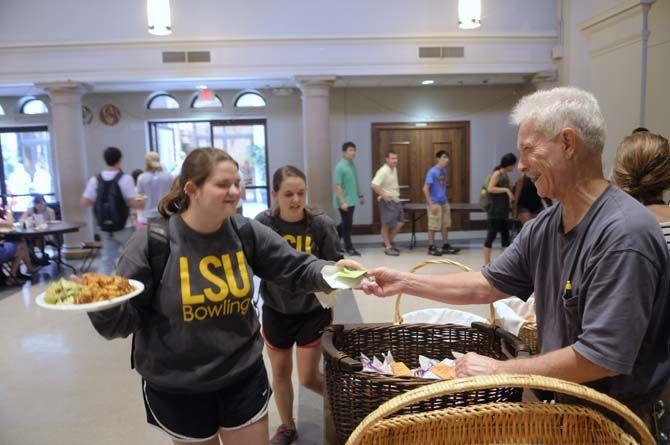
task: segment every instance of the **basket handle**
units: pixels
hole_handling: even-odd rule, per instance
[[[503,344],[513,357],[526,357],[531,356],[529,347],[517,336],[501,328],[501,327],[480,322],[472,322],[471,327],[487,333],[492,333],[499,338],[500,338]]]
[[[628,408],[613,398],[582,385],[554,378],[535,375],[490,375],[469,377],[426,385],[395,397],[381,405],[364,419],[356,428],[347,441],[347,445],[356,445],[360,443],[365,433],[369,429],[377,422],[405,408],[421,401],[456,393],[504,387],[510,387],[536,389],[557,392],[584,400],[600,406],[617,415],[628,423],[637,434],[639,441],[642,445],[650,445],[655,444],[655,440],[643,422]]]
[[[464,271],[469,272],[474,271],[469,267],[464,265],[456,261],[445,259],[438,260],[427,260],[420,263],[413,267],[409,272],[412,273],[428,265],[433,264],[440,264],[451,265],[459,268]],[[403,319],[400,313],[400,304],[402,295],[403,294],[399,293],[396,299],[395,308],[395,319],[394,324],[399,325],[403,324]]]
[[[333,339],[335,331],[343,331],[343,325],[333,325],[324,329],[321,341],[324,354],[333,358],[336,362],[338,369],[345,372],[355,372],[362,371],[363,367],[359,361],[352,358],[343,352],[337,350],[333,343]]]

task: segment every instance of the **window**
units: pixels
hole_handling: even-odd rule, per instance
[[[177,122],[149,122],[149,128],[151,148],[159,153],[162,165],[175,176],[180,173],[182,163],[187,154],[195,148],[211,146],[224,149],[239,163],[242,182],[245,190],[245,197],[243,201],[243,214],[248,217],[255,217],[259,212],[269,207],[269,185],[267,165],[266,120],[234,120],[232,121],[199,121]]]
[[[151,110],[164,109],[179,109],[179,104],[176,99],[172,96],[166,93],[161,93],[154,96],[150,99],[148,103],[147,108]]]
[[[22,104],[20,108],[20,113],[33,115],[36,114],[48,114],[48,109],[45,103],[41,100],[33,98],[27,98]]]
[[[45,195],[47,202],[55,202],[55,171],[50,144],[50,135],[47,127],[35,127],[5,128],[0,129],[0,150],[2,162],[2,169],[0,169],[0,189],[2,196],[6,198],[13,211],[24,211],[33,204],[31,194],[37,193]]]
[[[235,106],[240,108],[245,107],[265,107],[266,103],[265,99],[258,93],[254,92],[246,92],[239,95],[235,102]]]
[[[209,100],[203,100],[199,98],[199,95],[196,95],[192,101],[191,106],[193,108],[223,108],[223,103],[219,96],[215,95]]]

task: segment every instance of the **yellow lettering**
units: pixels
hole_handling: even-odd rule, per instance
[[[311,254],[311,248],[312,240],[311,236],[307,235],[306,237],[305,246],[305,252]]]
[[[205,302],[204,296],[201,294],[191,295],[189,270],[188,263],[188,259],[185,257],[180,257],[180,271],[181,287],[182,301],[184,305],[195,304],[199,304]]]
[[[223,304],[218,304],[216,305],[211,305],[207,307],[207,310],[210,318],[218,317],[220,316],[223,309]]]
[[[238,287],[235,275],[233,271],[231,262],[230,255],[226,254],[222,256],[223,265],[230,292],[234,296],[239,298],[242,297],[247,296],[250,291],[250,281],[247,270],[245,257],[243,251],[237,251],[236,255],[239,275],[242,282],[242,288]]]
[[[292,235],[288,234],[283,237],[286,241],[287,241],[293,246],[295,247],[296,245],[296,238]]]
[[[193,319],[193,315],[192,306],[188,305],[184,305],[183,308],[183,318],[185,322],[191,322]]]
[[[248,311],[250,302],[252,300],[248,299],[241,302],[241,311],[242,315],[246,315]]]
[[[220,289],[219,292],[215,292],[210,288],[205,288],[203,292],[207,299],[213,302],[218,302],[222,301],[227,297],[229,292],[228,287],[225,281],[210,270],[210,266],[214,266],[216,268],[221,268],[223,263],[216,257],[211,255],[203,258],[200,262],[199,266],[200,272],[204,278],[211,282]]]
[[[199,306],[195,311],[195,318],[200,321],[204,320],[207,316],[208,310],[207,312],[207,307],[203,306]]]

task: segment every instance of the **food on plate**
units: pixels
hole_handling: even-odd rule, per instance
[[[116,297],[128,294],[134,290],[128,279],[118,276],[111,276],[95,273],[85,273],[78,282],[62,279],[52,284],[45,293],[44,301],[49,304],[59,305],[64,304],[80,304],[91,303],[110,300]]]

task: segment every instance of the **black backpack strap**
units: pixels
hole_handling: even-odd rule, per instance
[[[124,174],[122,170],[119,170],[119,171],[114,177],[112,180],[112,182],[117,183],[118,185],[118,183],[123,176]]]
[[[165,218],[160,218],[159,220],[149,223],[148,228],[148,256],[152,274],[152,285],[151,292],[155,295],[161,283],[163,274],[169,257],[170,250],[168,224],[169,220]],[[135,334],[133,334],[131,345],[131,369],[134,369]]]
[[[233,229],[237,235],[241,242],[244,254],[248,263],[251,265],[250,260],[254,258],[251,250],[251,246],[245,244],[241,235],[240,236],[240,231],[250,224],[248,219],[239,214],[236,214],[230,217]]]

